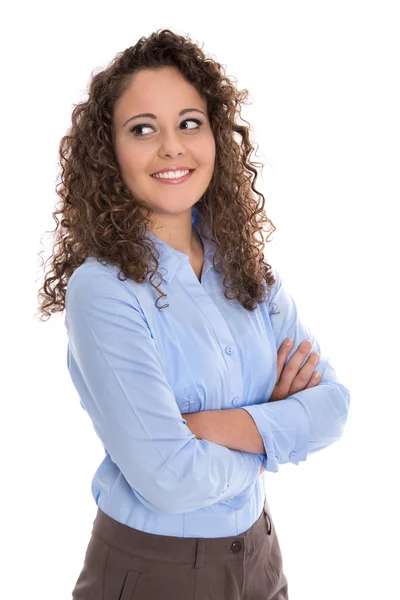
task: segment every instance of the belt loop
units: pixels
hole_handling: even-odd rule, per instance
[[[265,499],[263,507],[263,509],[267,522],[267,534],[270,535],[271,535],[272,528],[271,519],[268,512],[269,508],[269,506],[267,500]]]
[[[202,568],[205,550],[205,539],[203,538],[197,538],[196,549],[196,557],[194,565],[194,568]]]
[[[267,522],[267,534],[270,535],[271,535],[272,528],[271,521],[270,517],[267,511],[265,509],[265,514]]]

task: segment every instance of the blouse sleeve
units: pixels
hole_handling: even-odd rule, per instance
[[[350,402],[350,392],[339,380],[330,360],[323,353],[318,341],[298,313],[295,301],[283,284],[280,274],[273,269],[276,281],[270,293],[268,306],[263,313],[264,317],[271,324],[277,352],[285,339],[290,337],[294,342],[287,359],[286,364],[302,342],[307,339],[311,339],[312,347],[300,367],[302,367],[312,351],[319,352],[320,358],[315,370],[321,372],[322,376],[318,385],[298,392],[283,400],[251,405],[241,408],[251,415],[263,440],[265,451],[263,465],[267,471],[278,472],[279,464],[292,463],[298,465],[299,461],[305,461],[310,454],[317,452],[339,440],[343,433],[348,414]]]
[[[113,271],[100,264],[84,264],[73,273],[67,285],[65,319],[69,342],[68,367],[73,382],[80,396],[81,404],[88,414],[97,435],[139,500],[154,512],[179,513],[196,510],[220,501],[236,507],[235,497],[239,505],[245,503],[257,478],[262,458],[257,454],[239,452],[195,437],[182,417],[173,390],[167,380],[150,328],[129,280],[121,281]]]

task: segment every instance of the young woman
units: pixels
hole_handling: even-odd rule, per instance
[[[41,293],[43,317],[65,309],[65,324],[68,335],[68,369],[81,401],[106,452],[92,480],[92,493],[98,509],[82,567],[73,591],[73,600],[194,600],[283,600],[288,598],[288,583],[283,570],[282,557],[261,474],[264,470],[277,473],[280,464],[304,462],[308,456],[341,438],[351,398],[309,329],[300,319],[293,299],[283,285],[281,275],[264,260],[264,240],[256,235],[269,220],[264,211],[264,197],[254,189],[257,177],[248,128],[235,121],[247,94],[235,88],[218,63],[208,58],[195,43],[167,29],[158,31],[118,55],[108,67],[92,77],[88,99],[74,108],[71,128],[60,144],[62,184],[58,192],[62,200],[56,234],[56,249]]]

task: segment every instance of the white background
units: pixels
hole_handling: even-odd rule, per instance
[[[1,84],[2,192],[2,373],[2,546],[7,558],[2,563],[1,589],[3,598],[69,598],[81,568],[96,509],[90,490],[91,478],[105,454],[72,384],[66,365],[67,338],[62,313],[41,324],[36,317],[38,291],[44,276],[37,253],[49,256],[55,204],[59,141],[69,127],[73,105],[86,99],[86,89],[93,70],[106,66],[116,54],[155,30],[167,27],[203,45],[206,53],[225,65],[227,74],[236,78],[238,87],[250,90],[250,101],[241,114],[252,125],[252,140],[259,148],[253,159],[266,163],[257,185],[266,197],[266,210],[277,229],[266,246],[266,258],[281,274],[303,317],[351,394],[351,410],[342,440],[297,465],[282,465],[277,473],[264,473],[267,496],[279,538],[291,600],[367,600],[399,597],[399,456],[398,311],[400,115],[399,67],[400,47],[398,2],[341,0],[226,3],[167,2],[88,2],[19,3],[3,12]]]

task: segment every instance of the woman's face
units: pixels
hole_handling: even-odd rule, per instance
[[[113,122],[115,137],[115,150],[123,180],[134,196],[156,213],[156,220],[164,225],[175,224],[177,215],[181,215],[182,223],[188,221],[191,225],[191,208],[201,198],[208,186],[213,174],[215,158],[215,141],[208,118],[206,101],[202,98],[194,86],[187,82],[178,69],[171,67],[164,67],[159,69],[145,69],[134,74],[129,87],[118,100],[114,108]],[[150,175],[157,171],[170,166],[184,166],[195,170],[185,182],[176,184],[165,184]],[[139,113],[151,113],[155,116],[136,117]]]

